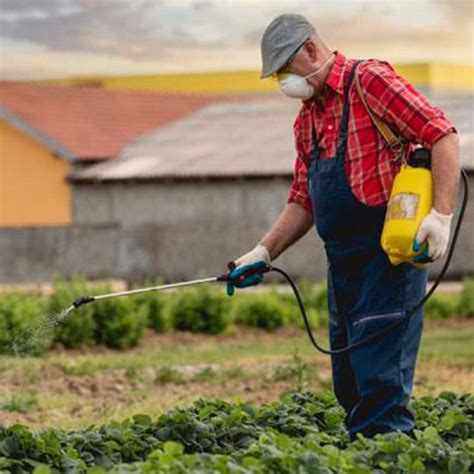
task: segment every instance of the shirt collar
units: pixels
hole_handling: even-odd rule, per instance
[[[341,53],[335,50],[335,59],[332,65],[327,79],[324,87],[341,95],[345,94],[344,93],[344,81],[345,73],[347,69],[350,65],[348,58]],[[313,97],[313,99],[307,101],[303,101],[302,106],[303,109],[310,109],[315,106],[316,101]]]
[[[340,52],[336,51],[336,56],[327,79],[325,86],[331,89],[337,93],[343,95],[344,93],[344,80],[345,72],[349,64],[349,60]]]

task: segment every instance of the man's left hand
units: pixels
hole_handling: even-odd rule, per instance
[[[414,263],[425,263],[434,261],[443,256],[446,251],[448,245],[450,233],[450,227],[453,214],[446,215],[437,212],[433,207],[431,211],[423,220],[418,230],[413,247],[413,251],[419,251],[423,242],[427,241],[428,245],[424,252],[418,255],[413,259]]]

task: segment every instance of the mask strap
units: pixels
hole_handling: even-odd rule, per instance
[[[307,79],[314,76],[318,74],[332,61],[335,54],[334,51],[330,56],[324,63],[322,66],[315,71],[304,77],[306,79]]]

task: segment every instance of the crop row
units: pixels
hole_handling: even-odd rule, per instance
[[[67,348],[100,345],[121,349],[137,345],[148,326],[159,333],[170,329],[215,334],[223,332],[232,324],[261,328],[270,331],[286,325],[302,325],[301,317],[292,293],[274,289],[255,292],[241,291],[231,298],[227,297],[222,288],[210,285],[168,292],[155,292],[101,301],[80,307],[65,319],[62,311],[81,295],[107,293],[112,291],[111,284],[91,285],[82,277],[76,277],[71,280],[57,280],[49,297],[43,297],[40,293],[14,292],[0,293],[0,353],[29,354],[41,354],[57,342]],[[434,294],[425,307],[427,319],[462,317],[474,318],[474,279],[466,280],[463,291],[459,294]],[[313,285],[303,282],[301,286],[303,298],[313,327],[325,327],[327,323],[327,289],[323,284]],[[159,283],[155,281],[145,283],[151,287]]]
[[[16,473],[34,471],[43,474],[49,472],[88,472],[96,474],[111,469],[115,472],[198,473],[367,473],[410,473],[421,472],[461,474],[471,472],[474,465],[474,398],[471,394],[462,396],[446,392],[438,396],[415,399],[412,404],[416,417],[416,427],[413,438],[401,433],[379,435],[373,439],[359,438],[351,443],[343,426],[343,412],[331,395],[305,392],[286,395],[280,402],[259,406],[247,403],[228,403],[220,401],[198,401],[191,407],[174,410],[154,420],[145,415],[138,415],[122,422],[111,422],[103,426],[68,432],[52,429],[34,432],[21,425],[0,428],[0,471]]]

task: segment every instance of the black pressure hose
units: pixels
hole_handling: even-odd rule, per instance
[[[312,344],[318,351],[328,355],[337,355],[346,354],[356,350],[365,345],[384,337],[388,333],[406,322],[416,311],[420,309],[433,294],[442,280],[450,264],[459,234],[467,205],[468,199],[468,179],[465,171],[461,168],[461,175],[464,189],[462,202],[458,219],[457,220],[452,239],[445,262],[439,274],[430,289],[422,299],[413,307],[406,311],[404,317],[375,333],[362,340],[342,348],[331,350],[325,348],[319,345],[315,338],[309,322],[301,296],[297,286],[288,274],[284,270],[270,265],[267,271],[279,273],[284,276],[290,285],[293,291],[303,318],[307,333]]]

